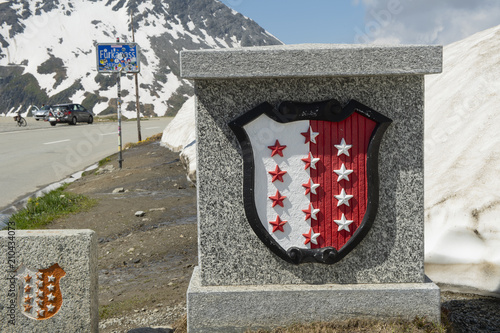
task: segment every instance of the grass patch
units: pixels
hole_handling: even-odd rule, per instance
[[[111,156],[108,156],[108,157],[101,159],[98,163],[98,167],[101,167],[106,164],[110,162],[111,160]]]
[[[397,332],[416,333],[443,333],[447,332],[446,324],[442,325],[430,322],[422,318],[417,317],[412,321],[399,320],[387,321],[382,321],[358,319],[347,320],[345,321],[321,322],[306,324],[296,324],[286,327],[282,327],[271,330],[247,330],[246,333],[350,333],[354,332],[359,333],[393,333]],[[187,319],[185,315],[173,325],[176,333],[187,333]]]
[[[58,218],[74,213],[87,210],[96,205],[97,200],[80,195],[63,191],[69,185],[67,184],[59,188],[50,192],[43,196],[33,199],[29,199],[26,207],[11,216],[10,221],[15,223],[16,229],[38,229],[48,224]]]
[[[126,143],[124,147],[124,149],[127,149],[149,143],[154,142],[161,140],[162,136],[163,133],[158,133],[156,134],[136,143]]]

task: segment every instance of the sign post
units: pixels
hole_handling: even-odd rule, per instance
[[[117,73],[117,110],[118,126],[119,148],[119,157],[118,161],[121,170],[123,161],[122,154],[122,144],[121,121],[121,75],[125,73],[139,73],[140,71],[139,46],[135,43],[120,43],[118,38],[116,43],[98,43],[96,46],[96,53],[97,69],[99,73]]]

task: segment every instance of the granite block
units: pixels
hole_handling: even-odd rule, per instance
[[[97,243],[94,231],[90,230],[17,230],[13,232],[0,231],[0,247],[4,254],[0,264],[0,272],[9,283],[4,283],[0,290],[0,331],[5,332],[98,332],[98,289],[97,266]],[[25,303],[35,308],[35,302],[42,302],[38,305],[46,308],[45,314],[50,314],[48,307],[51,303],[47,291],[41,295],[36,292],[46,288],[56,295],[56,303],[58,295],[55,291],[48,286],[55,281],[49,275],[31,276],[32,291],[22,290],[11,270],[16,270],[22,265],[32,271],[36,271],[48,268],[56,263],[66,273],[61,279],[56,278],[55,283],[59,282],[60,289],[62,296],[62,303],[59,310],[49,318],[44,319],[28,318],[20,308]],[[23,299],[22,295],[31,295],[32,299]],[[11,282],[17,286],[12,289]],[[11,307],[11,303],[15,305],[14,311]],[[32,315],[37,316],[36,312],[32,311]]]
[[[304,78],[221,79],[195,80],[197,120],[198,168],[198,217],[199,257],[201,284],[205,286],[230,285],[299,284],[420,283],[424,281],[423,225],[424,221],[423,192],[423,125],[424,75],[382,75],[371,76]],[[281,101],[312,102],[335,98],[345,105],[350,99],[354,99],[392,119],[392,123],[384,135],[379,152],[380,202],[377,216],[370,231],[360,244],[342,260],[332,265],[312,264],[293,265],[283,261],[262,244],[246,220],[243,199],[243,165],[241,147],[227,123],[265,101],[277,106]]]
[[[379,45],[299,44],[295,45],[268,46],[225,49],[185,51],[181,52],[181,76],[191,79],[226,78],[317,77],[333,76],[400,75],[439,73],[442,68],[442,46],[404,45]]]
[[[416,316],[425,317],[432,322],[440,322],[440,290],[435,284],[428,280],[424,283],[336,285],[332,284],[318,285],[282,285],[252,286],[202,286],[198,267],[194,270],[188,291],[188,333],[217,332],[223,333],[243,332],[247,329],[271,328],[288,325],[299,322],[304,323],[319,321],[345,320],[355,318],[384,319],[382,320],[401,318],[412,321]]]

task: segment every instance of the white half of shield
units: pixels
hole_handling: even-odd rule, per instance
[[[39,272],[24,265],[21,265],[17,271],[18,284],[19,288],[18,297],[18,306],[23,314],[30,318],[37,319],[37,311],[42,310],[36,301],[37,299],[36,297],[39,289],[36,283],[38,281],[36,274]],[[33,307],[28,311],[24,311],[24,304],[28,304]],[[29,293],[25,293],[24,289],[27,284],[30,285],[31,289]],[[32,300],[28,303],[25,302],[26,295],[32,297]],[[29,283],[25,282],[25,277],[29,275],[31,279]]]
[[[309,121],[305,120],[282,124],[273,120],[266,115],[262,115],[244,126],[250,140],[254,156],[255,170],[255,179],[254,188],[256,208],[261,222],[270,235],[286,250],[292,247],[305,248],[310,248],[310,243],[304,245],[306,238],[302,236],[310,231],[310,220],[305,220],[305,214],[301,209],[307,209],[310,203],[309,194],[305,195],[305,188],[301,185],[308,182],[310,176],[309,169],[305,170],[305,163],[300,159],[308,157],[309,151],[309,143],[305,143],[305,138],[300,134],[309,130]],[[283,158],[277,154],[271,158],[272,150],[267,147],[275,145],[277,139],[281,145],[287,146],[283,151]],[[272,207],[273,202],[269,197],[275,195],[277,190],[287,198],[283,201],[284,207],[278,205]],[[282,171],[288,172],[283,176],[283,182],[278,180],[272,182],[272,176],[268,173],[275,170],[277,164]],[[282,221],[288,221],[283,226],[284,231],[276,230],[273,234],[273,226],[268,222],[275,221],[278,214]]]

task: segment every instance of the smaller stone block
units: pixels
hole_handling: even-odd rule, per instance
[[[335,284],[313,285],[278,285],[246,286],[202,286],[200,282],[199,268],[195,267],[187,293],[188,311],[188,332],[193,333],[216,332],[222,333],[243,332],[249,328],[256,329],[283,326],[299,322],[304,323],[320,321],[345,320],[352,318],[370,318],[383,320],[401,318],[411,320],[417,316],[424,317],[431,321],[440,322],[440,289],[429,280],[425,283],[366,284],[346,285]]]
[[[97,266],[97,240],[93,230],[11,230],[0,232],[0,247],[4,256],[0,262],[0,271],[5,282],[0,289],[0,332],[98,332],[98,289]]]

